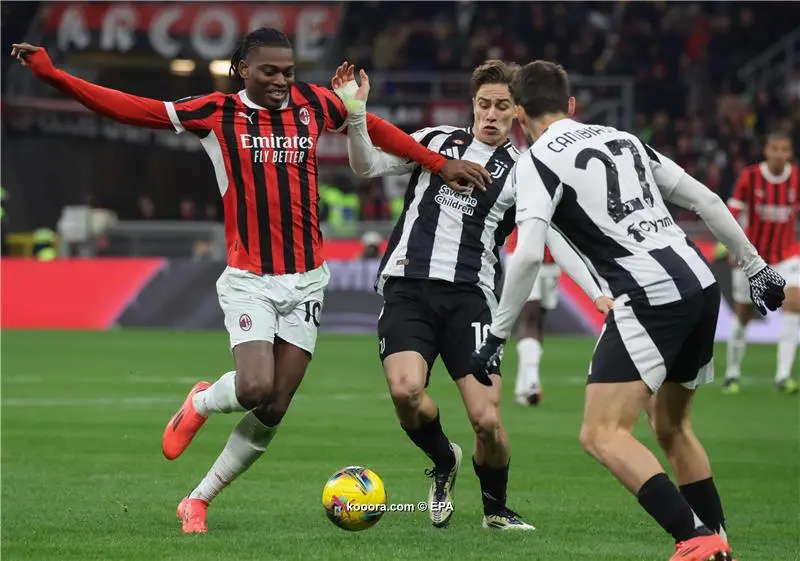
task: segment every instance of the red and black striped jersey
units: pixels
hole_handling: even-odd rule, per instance
[[[316,147],[323,131],[339,131],[345,127],[346,110],[342,102],[332,91],[299,81],[293,85],[283,105],[277,109],[267,109],[252,102],[243,91],[236,94],[217,93],[165,103],[168,115],[178,133],[188,129],[199,135],[203,146],[212,163],[224,206],[225,228],[229,265],[259,274],[288,274],[305,272],[319,267],[323,263],[322,240],[319,221]]]
[[[777,176],[771,173],[765,162],[747,167],[742,171],[728,204],[731,211],[741,222],[749,238],[765,261],[770,264],[775,264],[794,256],[800,254],[800,245],[797,234],[797,222],[800,215],[800,174],[796,165],[787,164],[783,172]]]
[[[137,96],[91,83],[56,68],[44,48],[25,58],[34,74],[95,112],[128,125],[159,129],[189,130],[201,138],[202,144],[212,163],[224,204],[228,265],[261,274],[288,274],[305,272],[322,265],[322,238],[319,226],[316,149],[323,130],[344,130],[346,110],[340,99],[330,90],[306,83],[293,84],[283,106],[273,110],[259,106],[247,98],[244,91],[234,94],[217,93],[167,102]],[[392,154],[414,161],[437,175],[448,161],[444,156],[430,150],[393,125],[367,113],[367,130],[376,146]]]

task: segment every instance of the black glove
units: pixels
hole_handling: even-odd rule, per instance
[[[751,299],[755,308],[762,316],[766,316],[767,310],[774,311],[781,306],[785,297],[784,288],[786,285],[786,281],[770,267],[767,266],[749,278]]]
[[[472,354],[470,362],[470,368],[473,375],[480,383],[486,386],[492,386],[492,382],[489,376],[489,372],[498,368],[502,359],[503,346],[506,340],[499,338],[488,332],[487,336],[481,347]]]

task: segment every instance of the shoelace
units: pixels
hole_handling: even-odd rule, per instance
[[[499,516],[507,519],[513,522],[517,523],[521,523],[521,515],[515,512],[508,508],[504,508],[498,515]]]
[[[425,475],[434,479],[435,483],[435,487],[434,498],[438,501],[444,500],[445,492],[444,487],[447,482],[449,476],[449,472],[438,471],[435,467],[424,470]]]

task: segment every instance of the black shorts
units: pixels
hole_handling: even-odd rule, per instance
[[[588,383],[616,383],[643,380],[655,393],[665,381],[682,384],[692,390],[700,384],[713,381],[714,372],[713,361],[714,343],[721,297],[718,285],[714,284],[678,302],[657,306],[650,306],[629,302],[623,305],[618,304],[608,316],[593,355]]]
[[[482,342],[492,322],[492,314],[485,295],[480,288],[474,285],[453,283],[437,280],[400,278],[391,278],[383,285],[384,304],[378,323],[379,353],[381,360],[392,354],[404,351],[415,351],[421,354],[428,364],[428,384],[431,366],[440,355],[452,379],[457,380],[470,374],[469,364],[472,353]],[[500,374],[499,369],[492,373]]]

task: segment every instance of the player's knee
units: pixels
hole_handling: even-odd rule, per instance
[[[284,403],[280,401],[263,403],[255,411],[256,416],[265,426],[273,427],[280,424],[288,409],[288,402]]]
[[[249,409],[253,409],[269,401],[273,388],[273,380],[271,376],[264,372],[248,372],[239,370],[237,374],[237,383],[236,392],[239,403],[243,406]]]
[[[535,306],[531,306],[526,309],[524,313],[520,315],[519,322],[520,337],[525,338],[530,338],[541,339],[541,315],[538,303],[537,301]]]
[[[662,450],[667,451],[671,450],[680,439],[684,438],[691,433],[691,426],[687,420],[678,423],[666,422],[655,416],[651,421],[651,427],[656,438]]]
[[[601,460],[605,456],[605,452],[612,444],[615,430],[610,427],[596,424],[590,424],[584,423],[581,428],[579,437],[580,443],[584,451],[596,459]]]
[[[396,407],[406,409],[415,409],[420,406],[424,392],[424,385],[414,382],[410,376],[401,376],[389,377],[389,389],[392,400]]]
[[[493,440],[499,432],[501,422],[499,412],[496,407],[488,406],[475,411],[469,411],[469,418],[476,435],[481,440],[486,441]]]

